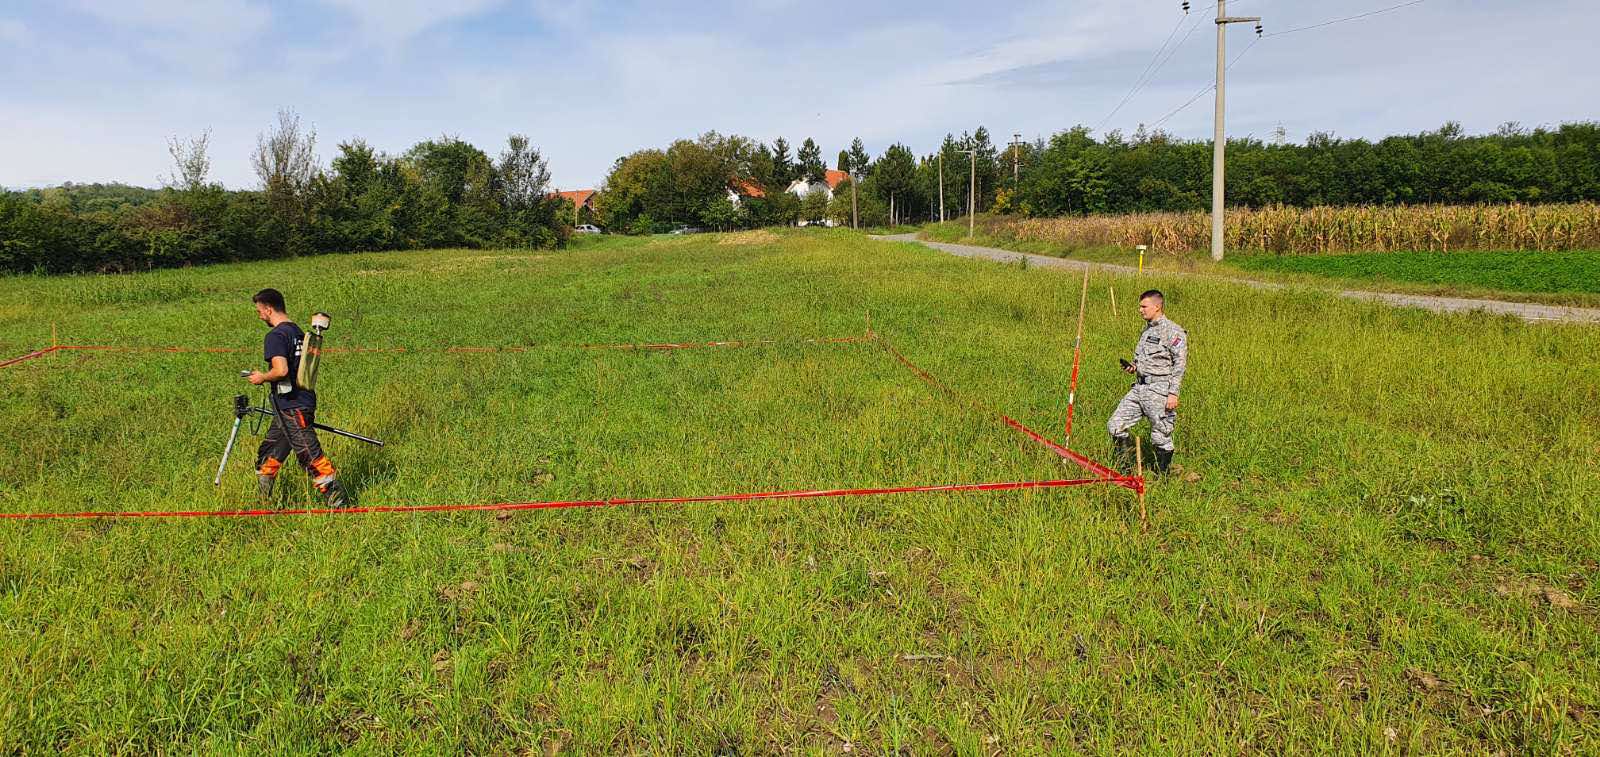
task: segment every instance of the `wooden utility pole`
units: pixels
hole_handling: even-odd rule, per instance
[[[944,188],[943,167],[943,150],[941,145],[938,164],[939,166],[939,219],[941,223],[945,222]]]
[[[857,182],[856,177],[852,174],[851,178],[852,200],[852,229],[859,229],[859,217],[857,193]]]

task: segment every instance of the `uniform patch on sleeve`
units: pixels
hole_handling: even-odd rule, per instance
[[[1171,346],[1174,347],[1180,346],[1182,342],[1182,336],[1175,336],[1171,342]]]

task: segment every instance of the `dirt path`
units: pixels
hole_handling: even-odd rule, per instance
[[[1387,303],[1393,306],[1422,308],[1438,312],[1465,312],[1477,310],[1517,316],[1531,322],[1551,321],[1600,325],[1600,309],[1544,305],[1540,304],[1355,290],[1328,290],[1341,297]],[[979,246],[936,242],[918,239],[914,233],[871,237],[879,240],[917,243],[958,256],[1009,263],[1024,260],[1031,266],[1072,269],[1091,268],[1129,274],[1136,273],[1136,269],[1129,266],[1081,261]],[[1159,275],[1198,276],[1263,289],[1285,289],[1286,285],[1263,281],[1162,270]]]

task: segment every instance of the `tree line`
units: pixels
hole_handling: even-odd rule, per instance
[[[1210,203],[1211,143],[1140,128],[1130,136],[1114,131],[1096,138],[1087,127],[1073,127],[1044,140],[997,144],[982,126],[960,135],[947,134],[935,152],[920,154],[897,142],[872,159],[858,139],[838,154],[835,166],[852,177],[835,188],[833,199],[788,195],[783,191],[797,178],[819,179],[824,171],[817,144],[808,137],[794,160],[781,137],[769,146],[750,138],[709,133],[695,140],[679,140],[664,150],[641,150],[617,160],[598,197],[599,221],[612,231],[649,232],[684,223],[733,228],[822,220],[876,226],[953,218],[975,211],[1038,217],[1207,209]],[[1303,143],[1291,143],[1280,129],[1267,140],[1248,137],[1228,141],[1227,200],[1234,207],[1537,203],[1600,201],[1600,123],[1582,122],[1529,130],[1510,123],[1487,135],[1469,135],[1451,121],[1438,129],[1372,141],[1314,133]],[[732,203],[726,190],[743,182],[760,188],[766,197]]]
[[[316,136],[293,112],[283,111],[272,129],[260,135],[250,159],[260,187],[233,192],[210,180],[209,134],[168,142],[174,168],[159,191],[119,185],[66,185],[49,189],[0,192],[0,272],[122,271],[229,261],[267,259],[328,252],[459,247],[553,248],[564,245],[570,234],[570,202],[550,196],[547,162],[523,135],[511,135],[497,158],[451,135],[423,141],[397,156],[379,152],[359,138],[343,141],[326,169],[316,159]]]

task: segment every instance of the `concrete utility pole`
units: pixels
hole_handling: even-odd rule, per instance
[[[939,219],[941,223],[945,222],[944,188],[943,169],[942,156],[943,158],[943,151],[942,146],[938,157],[939,173]]]
[[[1215,96],[1212,201],[1212,219],[1211,259],[1220,261],[1224,258],[1225,144],[1224,115],[1225,107],[1225,34],[1228,23],[1255,22],[1257,35],[1261,33],[1260,17],[1228,17],[1225,12],[1226,0],[1219,0],[1217,4],[1217,17],[1215,21],[1217,33],[1216,74]]]
[[[969,150],[958,150],[958,152],[969,154],[971,161],[970,181],[969,190],[969,231],[968,238],[974,236],[975,230],[975,206],[976,192],[975,167],[976,149]]]
[[[1013,145],[1013,188],[1014,190],[1018,182],[1019,168],[1019,159],[1020,133],[1014,133]]]

